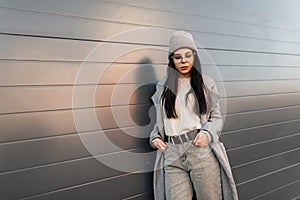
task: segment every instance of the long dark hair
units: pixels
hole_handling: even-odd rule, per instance
[[[206,95],[206,88],[203,79],[202,74],[202,70],[199,58],[196,51],[192,50],[194,54],[194,61],[193,66],[191,70],[191,80],[190,78],[191,90],[187,94],[193,93],[197,100],[198,104],[195,103],[195,111],[199,116],[208,112],[208,109]],[[167,72],[167,78],[163,94],[162,95],[162,103],[166,112],[167,118],[178,118],[175,108],[175,103],[177,91],[178,83],[179,72],[177,71],[172,57],[173,53],[168,56],[169,62]]]

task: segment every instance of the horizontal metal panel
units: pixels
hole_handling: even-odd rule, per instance
[[[116,179],[110,179],[106,181],[97,181],[85,184],[81,186],[70,188],[64,189],[66,190],[57,191],[47,194],[37,195],[29,199],[31,200],[46,200],[69,199],[75,200],[90,199],[131,199],[130,197],[141,194],[153,192],[149,191],[152,186],[152,179],[151,174],[141,174],[137,173],[135,174],[130,174],[122,176]],[[154,198],[150,193],[147,200]],[[143,196],[141,199],[145,199]]]
[[[98,106],[111,106],[135,104],[152,104],[151,97],[155,90],[155,84],[148,84],[146,85],[115,85],[117,86],[109,85],[98,86],[90,87],[92,86],[60,87],[32,87],[0,88],[0,94],[4,97],[0,104],[1,113],[29,112],[38,111],[43,111],[78,108],[86,108]]]
[[[63,85],[94,84],[121,84],[128,83],[126,84],[135,83],[133,84],[142,83],[155,83],[165,75],[166,65],[162,65],[152,64],[150,60],[144,59],[146,60],[140,60],[140,64],[95,63],[73,62],[50,62],[28,61],[24,61],[4,60],[0,61],[1,65],[0,86],[24,86]]]
[[[89,18],[78,17],[62,14],[64,15],[57,15],[48,13],[36,12],[30,12],[23,10],[16,10],[10,9],[0,8],[0,15],[1,33],[23,34],[28,35],[50,37],[75,38],[85,40],[106,40],[114,35],[117,35],[128,30],[140,28],[140,26],[135,25],[109,21],[105,20],[100,20]],[[51,3],[53,5],[59,5],[60,1],[55,4]],[[51,4],[47,3],[48,7]],[[9,23],[7,23],[9,18]],[[37,4],[38,2],[33,3]]]
[[[266,40],[259,38],[254,38],[232,35],[222,35],[222,33],[218,34],[208,33],[205,34],[196,32],[197,33],[193,33],[195,41],[205,48],[210,49],[221,49],[239,51],[244,51],[263,52],[268,53],[291,54],[298,54],[300,45],[296,43],[277,41],[271,41],[266,39]],[[222,26],[221,24],[215,26]],[[249,29],[249,31],[253,30],[254,29]],[[269,34],[272,35],[272,33]],[[241,28],[243,27],[238,27]]]
[[[300,119],[297,120],[284,122],[276,124],[272,124],[265,126],[252,127],[248,129],[234,131],[221,134],[221,139],[225,144],[228,150],[239,148],[241,148],[244,146],[250,145],[254,145],[257,143],[267,142],[275,139],[289,136],[295,134],[300,133]]]
[[[107,107],[94,109],[93,108],[87,109],[72,110],[52,111],[44,112],[26,113],[18,114],[0,115],[0,133],[1,131],[0,140],[2,142],[17,141],[22,140],[40,138],[51,136],[61,135],[79,132],[86,132],[103,130],[117,128],[136,127],[141,131],[140,134],[150,134],[154,121],[153,109],[146,105],[130,105],[128,106],[120,106],[111,108]],[[145,113],[150,113],[148,117]]]
[[[238,114],[226,115],[226,122],[224,128],[224,132],[248,128],[276,123],[299,119],[299,112],[300,106],[295,106],[297,107],[278,108],[279,109],[252,112]],[[112,111],[110,108],[102,108],[96,111],[98,116],[99,123],[105,128],[115,128],[117,123],[112,121],[117,121],[118,127],[128,126],[132,126],[138,124],[147,124],[150,119],[145,117],[145,113],[148,113],[151,108],[144,105],[136,106],[129,106],[129,108],[125,106],[116,107],[112,107]],[[92,111],[85,110],[81,111],[83,116],[87,115]],[[104,114],[107,117],[103,117]]]
[[[118,129],[101,132],[100,131],[81,134],[75,134],[58,137],[46,138],[38,140],[32,140],[20,142],[1,144],[0,147],[0,173],[17,170],[60,162],[83,158],[93,156],[99,156],[104,154],[115,153],[121,151],[128,151],[137,148],[149,147],[148,138],[146,138],[140,133],[138,128],[123,128],[122,130]],[[91,151],[91,147],[95,147]]]
[[[18,10],[9,10],[14,16],[18,15],[22,15],[24,20],[29,22],[28,27],[24,27],[22,30],[31,32],[31,34],[38,34],[33,32],[36,28],[32,26],[40,23],[38,33],[42,30],[46,29],[45,33],[51,34],[56,30],[55,27],[60,27],[61,32],[71,24],[77,24],[69,29],[71,30],[77,27],[83,27],[65,35],[86,34],[91,34],[95,37],[93,34],[102,34],[111,30],[102,31],[97,31],[97,26],[95,22],[100,21],[100,23],[108,21],[112,24],[116,22],[120,23],[115,27],[130,27],[132,24],[141,26],[162,27],[173,29],[184,29],[196,31],[201,31],[207,33],[220,33],[219,37],[226,35],[233,35],[246,38],[250,40],[255,37],[264,39],[274,43],[279,40],[289,42],[300,41],[298,34],[292,31],[279,28],[267,27],[264,21],[264,26],[259,26],[252,24],[228,20],[224,20],[227,16],[219,18],[209,17],[203,15],[192,15],[185,13],[171,11],[150,9],[144,8],[145,5],[139,7],[116,4],[112,4],[108,2],[102,2],[88,1],[84,3],[78,1],[72,2],[80,8],[86,9],[74,9],[68,5],[69,1],[60,1],[56,3],[47,4],[43,2],[32,1],[33,6],[29,6],[16,1],[7,1],[0,4],[5,7],[20,9]],[[62,20],[55,20],[62,24],[64,20],[68,22],[66,26],[54,23],[54,29],[50,30],[41,22],[46,20],[51,22],[51,18],[57,18],[58,16]],[[10,32],[17,32],[21,30],[16,27],[21,22],[17,21],[12,23]],[[96,33],[87,33],[91,26]],[[27,19],[31,15],[35,15],[34,20]],[[191,5],[197,6],[199,2],[192,2]],[[78,21],[86,20],[84,23],[78,24]],[[200,39],[204,37],[207,42],[207,38],[201,34]],[[24,12],[24,10],[33,11],[32,13]],[[119,11],[117,12],[110,12],[111,9]],[[160,18],[169,19],[161,21]],[[198,20],[190,20],[192,17]],[[210,16],[212,13],[205,13]],[[4,19],[10,18],[7,15]],[[84,35],[81,35],[80,38],[85,37]],[[46,16],[40,13],[46,13]],[[176,21],[170,20],[176,18]],[[31,25],[30,22],[36,23]],[[113,30],[118,28],[111,28]],[[273,18],[274,16],[268,18]],[[16,24],[14,29],[14,24]]]
[[[24,169],[31,167],[39,166],[73,159],[87,157],[90,155],[82,145],[78,137],[67,136],[62,138],[42,140],[33,141],[14,144],[1,145],[0,147],[3,151],[0,156],[1,163],[0,168],[0,173],[7,172],[15,170]]]
[[[245,81],[249,80],[253,81],[266,80],[285,80],[289,79],[292,80],[296,79],[300,79],[300,67],[291,67],[279,66],[275,67],[269,66],[242,66],[244,62],[241,62],[241,65],[235,66],[218,66],[217,70],[224,82],[225,81]],[[211,68],[208,66],[204,66],[204,69],[208,71],[209,74],[213,74],[213,71],[209,69]],[[218,78],[218,76],[214,74],[214,77]]]
[[[21,61],[13,61],[1,60],[0,63],[1,63],[0,86],[11,86],[34,85],[53,85],[74,84],[77,71],[82,63],[62,62],[55,62]]]
[[[299,141],[300,137],[300,134],[296,134],[298,135],[295,135],[280,139],[281,140],[276,140],[245,147],[240,149],[230,150],[229,149],[228,154],[230,158],[232,167],[236,167],[240,165],[242,165],[262,159],[278,154],[296,149],[300,147]]]
[[[18,143],[15,144],[9,143],[5,145],[0,145],[2,152],[0,155],[1,164],[0,165],[0,173],[32,167],[58,162],[75,159],[76,158],[82,158],[90,155],[82,145],[78,137],[72,136],[67,136],[58,138],[42,140],[33,141]]]
[[[235,177],[236,184],[240,184],[244,182],[250,181],[254,179],[258,179],[263,176],[267,174],[274,173],[278,170],[290,167],[298,163],[300,163],[300,158],[299,154],[300,152],[300,148],[297,149],[297,150],[278,155],[262,160],[243,166],[239,167],[233,169],[233,173]]]
[[[162,45],[167,46],[172,32],[171,30],[163,29],[162,28],[146,27],[143,29],[139,26],[103,21],[99,21],[83,18],[76,18],[73,16],[67,16],[43,14],[34,12],[35,13],[17,10],[3,9],[0,8],[0,19],[4,20],[0,21],[2,32],[9,33],[29,35],[49,37],[74,38],[85,40],[101,40],[119,42],[139,43],[153,45]],[[205,30],[205,32],[194,32],[193,34],[196,41],[202,46],[206,48],[212,48],[229,49],[254,51],[275,52],[297,54],[300,49],[300,45],[296,43],[277,41],[267,39],[257,39],[246,35],[244,36],[238,36],[236,32],[225,35],[223,30],[215,30],[218,34]],[[207,26],[209,30],[211,25],[205,18],[203,23],[199,22],[203,28]],[[214,27],[228,27],[219,25],[224,25],[224,21],[214,22],[213,21]],[[247,26],[243,28],[240,27],[238,30],[242,30],[246,29],[251,30],[254,28],[242,24],[239,26]],[[15,19],[15,21],[10,20],[10,23],[6,23],[6,19]],[[153,37],[147,37],[150,33]],[[22,17],[22,21],[18,20]],[[232,28],[228,30],[233,31]],[[53,26],[48,26],[50,24]]]
[[[247,52],[231,51],[209,50],[208,52],[211,57],[212,60],[218,65],[243,65],[255,65],[264,66],[291,66],[298,67],[300,58],[294,55],[276,54],[271,54],[259,52]],[[211,64],[211,62],[207,62],[206,60],[211,61],[203,57],[206,59],[203,63],[207,63]],[[200,55],[204,56],[203,55],[203,52],[200,51]]]
[[[280,199],[293,199],[295,200],[300,197],[299,196],[300,180],[297,180],[297,181],[290,183],[289,183],[286,185],[275,189],[274,191],[266,193],[267,194],[263,194],[257,199],[262,200]]]
[[[0,92],[3,96],[3,100],[0,104],[1,113],[27,112],[33,111],[44,110],[50,110],[54,108],[59,109],[71,108],[70,106],[72,102],[72,87],[67,87],[69,88],[64,87],[52,88],[53,87],[33,88],[29,87],[29,88],[18,87],[12,88],[0,88]]]
[[[284,107],[288,107],[295,106],[299,105],[300,93],[288,93],[284,94],[280,94],[255,96],[236,97],[228,98],[226,100],[226,106],[227,114],[241,113],[244,112],[255,111],[262,110],[279,108]]]
[[[75,41],[68,40],[52,39],[36,38],[20,36],[16,36],[0,35],[0,39],[3,45],[1,45],[0,50],[1,54],[0,59],[5,59],[40,60],[45,60],[45,59],[54,61],[57,60],[63,60],[67,59],[75,61],[77,60],[83,61],[84,59],[93,48],[97,46],[96,42],[79,41],[73,42]]]
[[[298,120],[299,118],[300,106],[294,106],[296,107],[279,108],[277,109],[258,111],[246,113],[234,114],[227,115],[225,119],[224,132],[232,131],[236,131],[236,130],[256,127],[264,125],[266,125],[294,120]]]
[[[30,113],[18,114],[4,115],[0,115],[0,133],[1,131],[0,140],[2,142],[29,139],[46,137],[48,136],[61,135],[65,134],[74,133],[76,129],[75,128],[73,117],[71,111],[55,111],[51,112],[44,112]],[[96,127],[90,127],[93,128],[96,130]]]
[[[116,62],[120,62],[139,63],[145,60],[151,61],[153,63],[166,63],[167,59],[167,48],[155,46],[145,45],[123,44],[106,42],[86,41],[62,39],[19,36],[4,35],[0,35],[0,39],[2,42],[0,49],[0,59],[8,60],[6,59],[36,60],[58,61],[101,62],[109,63]]]
[[[238,186],[238,190],[240,198],[241,199],[251,199],[268,192],[272,192],[273,190],[277,189],[282,186],[284,186],[299,179],[299,176],[295,175],[298,174],[300,169],[300,165],[299,164],[297,165],[283,170],[276,173],[271,174],[261,178],[242,185]]]
[[[41,38],[17,36],[0,35],[0,39],[3,43],[0,48],[0,59],[38,60],[57,61],[80,61],[106,62],[110,63],[115,62],[140,63],[142,61],[147,60],[153,63],[167,63],[167,47],[163,46],[139,45],[102,42],[83,41],[60,39]],[[262,53],[256,53],[233,51],[207,50],[200,49],[199,53],[203,64],[238,65],[256,65],[279,66],[299,66],[300,61],[300,57],[295,55],[274,54]],[[104,55],[103,51],[107,52]]]
[[[0,87],[0,94],[3,98],[0,104],[0,113],[12,113],[23,112],[44,111],[64,109],[106,106],[110,107],[122,105],[143,104],[152,104],[151,96],[154,94],[157,80],[153,73],[153,78],[145,79],[145,83],[131,84],[105,85],[81,86],[43,86],[37,87],[33,86],[19,87]],[[286,107],[299,105],[298,97],[300,93],[299,86],[300,80],[283,80],[285,81],[230,82],[218,83],[219,90],[223,95],[230,98],[223,99],[222,103],[224,108],[226,102],[227,114],[261,110],[265,109]],[[222,83],[225,86],[226,94],[223,90]],[[136,82],[143,82],[141,80]],[[270,104],[271,101],[275,103]]]
[[[70,62],[53,62],[31,61],[26,61],[4,60],[0,61],[1,65],[0,86],[42,85],[73,85],[74,83],[79,84],[93,84],[100,83],[104,84],[129,83],[140,83],[155,82],[165,75],[167,65],[163,64],[159,65],[151,63],[151,60],[144,59],[146,60],[139,60],[140,64],[122,64],[114,63],[110,64],[104,63]],[[241,66],[218,66],[204,65],[202,66],[204,73],[214,78],[216,82],[227,81],[234,81],[277,80],[291,80],[300,79],[300,67],[286,67],[282,66],[274,67],[252,66]]]
[[[130,197],[129,197],[123,200],[145,200],[154,199],[153,191],[151,189],[151,191],[144,193],[140,194]]]
[[[140,105],[116,106],[111,108],[109,107],[92,108],[88,109],[68,110],[26,113],[18,114],[0,115],[1,127],[0,125],[1,139],[2,142],[34,138],[39,138],[49,136],[73,133],[77,131],[83,132],[99,130],[99,125],[103,129],[109,129],[123,127],[134,126],[145,127],[145,131],[151,131],[151,125],[154,121],[153,108],[150,104],[142,104]],[[226,116],[226,122],[224,126],[224,132],[265,125],[299,119],[299,107],[290,107],[271,110],[237,114]],[[150,112],[150,116],[144,114]],[[74,115],[78,117],[74,120]],[[74,126],[76,121],[77,128]],[[97,118],[93,118],[96,114]]]
[[[271,29],[284,29],[296,31],[299,30],[299,25],[294,19],[299,17],[297,2],[292,2],[288,5],[281,1],[271,1],[263,2],[258,0],[249,2],[247,1],[237,3],[233,0],[222,3],[214,0],[210,1],[205,0],[195,1],[187,3],[179,1],[170,3],[168,1],[162,2],[158,0],[151,1],[146,4],[138,0],[112,0],[109,2],[112,2],[123,5],[128,5],[132,7],[136,7],[166,11],[179,14],[184,13],[191,16],[204,16],[216,20],[221,20],[234,22],[237,27],[239,23],[250,24],[259,27],[267,27]],[[258,5],[260,5],[258,9]]]
[[[71,162],[67,162],[54,165],[48,165],[16,172],[14,173],[0,174],[0,183],[1,199],[17,199],[30,196],[61,189],[87,183],[89,182],[102,180],[109,179],[115,180],[114,178],[125,173],[118,171],[106,166],[94,158],[88,158]]]
[[[300,80],[274,80],[270,81],[254,81],[232,82],[226,82],[224,83],[226,91],[226,97],[235,97],[244,96],[259,95],[272,94],[291,93],[295,93],[300,92],[300,88],[298,87],[300,84]],[[219,83],[219,85],[223,84]],[[217,87],[221,88],[221,86]]]
[[[300,29],[298,21],[293,19],[299,19],[298,5],[294,2],[288,4],[277,1],[268,2],[254,1],[237,4],[230,0],[224,4],[214,1],[171,2],[155,0],[147,3],[133,0],[95,1],[65,0],[43,1],[29,0],[25,3],[20,0],[0,0],[1,45],[0,50],[1,67],[0,80],[0,94],[2,98],[0,105],[0,119],[0,139],[0,196],[4,199],[17,199],[34,196],[30,199],[65,199],[108,198],[125,199],[151,191],[152,179],[150,174],[144,175],[131,174],[127,176],[122,172],[106,166],[93,157],[84,144],[84,139],[94,147],[100,146],[96,151],[97,158],[103,158],[121,165],[129,163],[128,168],[137,170],[150,167],[154,159],[146,156],[141,160],[132,162],[124,157],[125,150],[148,146],[147,140],[153,121],[151,103],[149,99],[154,89],[153,83],[160,79],[165,69],[155,67],[167,62],[168,40],[172,31],[176,29],[186,29],[193,33],[195,39],[206,49],[199,50],[204,70],[216,80],[220,91],[227,99],[221,99],[222,107],[226,102],[227,113],[222,140],[225,144],[236,176],[241,199],[249,199],[264,195],[272,199],[278,190],[277,199],[286,191],[291,199],[297,194],[289,188],[299,189],[292,185],[298,180],[299,166],[299,109],[299,71]],[[80,98],[75,99],[76,107],[89,107],[89,109],[72,109],[72,87],[80,66],[86,58],[93,63],[84,63],[83,78],[79,84],[88,84],[80,87]],[[95,83],[100,85],[95,92],[96,98],[87,98]],[[107,135],[99,143],[97,139],[101,127]],[[123,188],[113,193],[111,188]],[[99,107],[94,110],[93,100]],[[81,132],[81,141],[78,137],[77,131]],[[146,82],[152,84],[139,87]],[[104,143],[107,138],[111,143]],[[116,150],[113,145],[120,148]]]

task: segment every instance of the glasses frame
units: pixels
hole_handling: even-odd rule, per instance
[[[180,58],[178,59],[175,58],[175,55],[174,53],[171,57],[173,59],[174,63],[178,64],[182,62],[183,58],[186,58],[184,59],[190,62],[193,57],[194,59],[194,57],[197,53],[193,51],[189,51],[185,53],[183,55],[181,54],[176,54],[176,55],[180,55]],[[192,53],[192,56],[190,57],[186,57],[186,54],[188,53]]]

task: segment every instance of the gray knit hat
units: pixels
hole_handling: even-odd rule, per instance
[[[194,50],[197,51],[197,48],[193,39],[193,37],[190,33],[183,31],[176,31],[171,37],[169,43],[169,54],[174,53],[177,49],[182,48],[189,48]]]

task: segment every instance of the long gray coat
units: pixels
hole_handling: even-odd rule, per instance
[[[202,129],[208,131],[212,137],[212,141],[210,145],[213,150],[215,155],[219,162],[221,167],[221,175],[223,195],[223,200],[237,200],[238,198],[236,187],[232,174],[230,166],[225,149],[223,145],[219,140],[219,136],[221,132],[223,125],[223,118],[221,114],[220,109],[219,103],[221,96],[218,92],[215,83],[213,79],[207,76],[203,76],[205,85],[206,85],[208,92],[209,111],[210,109],[209,115],[205,115],[201,116]],[[159,81],[156,86],[156,92],[152,97],[156,110],[156,119],[157,121],[150,136],[150,144],[153,139],[158,137],[164,139],[165,135],[162,116],[162,112],[160,104],[161,97],[163,92],[165,83],[167,78],[165,77]],[[155,200],[165,200],[164,172],[163,167],[164,159],[163,155],[161,151],[157,151],[156,159],[154,167],[154,194]]]

